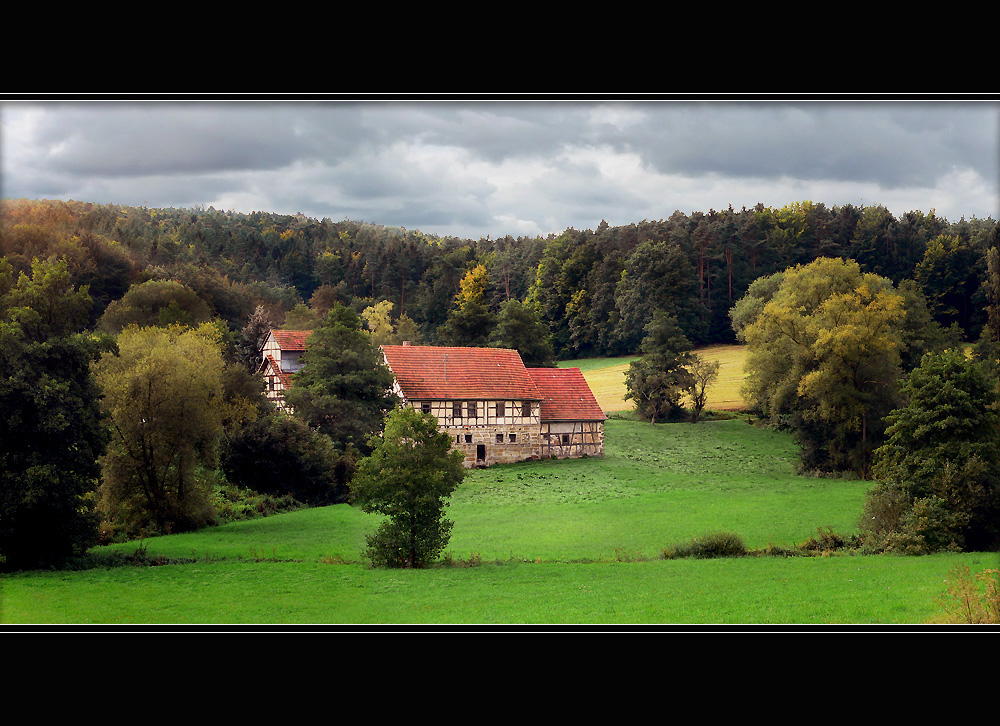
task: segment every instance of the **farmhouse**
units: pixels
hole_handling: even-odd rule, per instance
[[[465,452],[465,466],[484,466],[553,456],[559,458],[604,455],[604,414],[579,369],[526,368],[515,349],[418,346],[406,344],[381,346],[385,363],[395,376],[394,392],[406,404],[437,417],[440,429],[450,435],[454,447]],[[265,381],[265,395],[282,411],[289,411],[283,399],[295,373],[303,367],[301,358],[311,331],[271,330],[262,351],[260,371]]]
[[[541,403],[540,456],[545,457],[554,456],[558,458],[604,455],[603,437],[605,415],[579,369],[538,368],[528,370],[542,398]]]
[[[455,448],[465,452],[465,466],[485,466],[550,456],[563,458],[587,455],[603,455],[603,429],[605,417],[579,369],[527,369],[515,349],[414,346],[405,344],[382,347],[385,362],[395,376],[394,392],[408,405],[435,416],[441,429],[451,436]]]
[[[291,385],[292,376],[302,368],[301,357],[305,349],[305,344],[312,331],[295,331],[271,330],[262,350],[262,360],[259,372],[264,375],[266,397],[274,403],[279,410],[283,411],[287,408],[284,402],[284,393]]]

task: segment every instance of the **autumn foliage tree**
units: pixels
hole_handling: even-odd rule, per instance
[[[112,429],[112,440],[102,461],[101,506],[107,518],[118,530],[130,536],[150,532],[168,533],[193,529],[208,523],[213,517],[210,480],[204,474],[215,468],[225,409],[222,373],[224,369],[217,326],[204,324],[195,328],[176,326],[164,328],[126,328],[118,338],[119,354],[104,354],[93,368],[104,396],[102,405]]]
[[[901,329],[905,316],[904,300],[889,280],[861,270],[857,262],[824,257],[810,263],[785,270],[775,291],[742,331],[748,346],[743,394],[751,408],[774,423],[791,427],[802,446],[803,466],[826,470],[853,470],[867,476],[871,450],[881,442],[884,416],[898,404],[897,381],[901,374],[899,353],[903,341]]]
[[[439,331],[442,341],[448,345],[459,346],[483,346],[487,344],[489,336],[496,324],[496,315],[490,310],[486,298],[486,292],[488,284],[488,273],[484,265],[477,265],[462,278],[459,291],[454,300],[454,306],[450,310],[446,321]]]

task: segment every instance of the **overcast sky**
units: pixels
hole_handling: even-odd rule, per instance
[[[466,238],[545,235],[569,228],[595,229],[603,219],[613,226],[669,217],[673,213],[750,207],[759,202],[775,208],[806,199],[828,205],[884,205],[895,214],[933,209],[946,219],[1000,217],[1000,105],[997,101],[819,102],[761,101],[569,101],[548,99],[539,101],[202,101],[40,102],[0,101],[2,198],[65,199],[136,206],[258,211],[367,222]]]

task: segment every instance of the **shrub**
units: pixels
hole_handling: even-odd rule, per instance
[[[962,566],[952,570],[947,591],[939,600],[945,611],[943,615],[935,618],[935,622],[962,624],[1000,624],[1000,569],[986,569],[973,578],[967,566]]]
[[[926,497],[915,500],[903,516],[898,531],[890,533],[885,539],[884,550],[898,554],[922,555],[937,552],[959,552],[963,550],[964,538],[958,533],[964,527],[968,519],[966,515],[952,510],[947,501],[937,497]]]
[[[758,556],[787,557],[798,557],[805,556],[805,553],[800,549],[792,547],[784,547],[771,543],[762,550],[755,550],[748,554]]]
[[[258,492],[222,481],[216,489],[213,501],[218,520],[220,524],[264,517],[282,512],[296,510],[305,506],[290,495],[278,496]]]
[[[868,492],[858,526],[864,537],[867,548],[877,551],[884,548],[885,540],[890,534],[901,530],[903,517],[909,507],[909,495],[903,488],[880,481]]]
[[[440,562],[441,566],[451,568],[464,568],[477,567],[481,566],[483,562],[482,557],[477,551],[470,554],[468,559],[464,560],[460,558],[456,558],[449,552],[445,552],[442,556]]]
[[[672,548],[663,548],[663,555],[664,559],[673,559],[690,557],[701,558],[738,557],[748,555],[747,550],[740,536],[734,533],[725,532],[706,535],[678,545]]]
[[[289,495],[306,504],[320,506],[345,502],[349,492],[347,484],[353,474],[354,460],[351,454],[338,451],[328,437],[297,418],[286,414],[273,414],[259,419],[227,434],[223,439],[220,455],[220,467],[229,481],[262,494],[268,494],[278,498]]]
[[[848,536],[840,535],[834,532],[831,527],[827,527],[825,531],[821,528],[818,528],[817,534],[799,546],[799,549],[808,552],[829,552],[841,549],[858,547],[861,544],[859,538],[855,536]]]

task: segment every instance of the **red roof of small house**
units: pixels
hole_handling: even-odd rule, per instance
[[[268,375],[273,375],[278,377],[281,383],[282,388],[286,389],[290,388],[293,374],[282,371],[279,364],[271,355],[267,355],[263,360],[258,372]]]
[[[528,371],[542,397],[541,406],[541,421],[585,421],[605,420],[606,416],[597,401],[579,368],[533,368]]]
[[[484,399],[489,400],[539,400],[540,396],[517,351],[512,349],[399,345],[381,346],[388,365],[393,372],[405,398],[412,400]]]
[[[304,351],[306,341],[313,331],[309,330],[301,331],[283,330],[271,330],[277,344],[282,350],[297,351]]]

